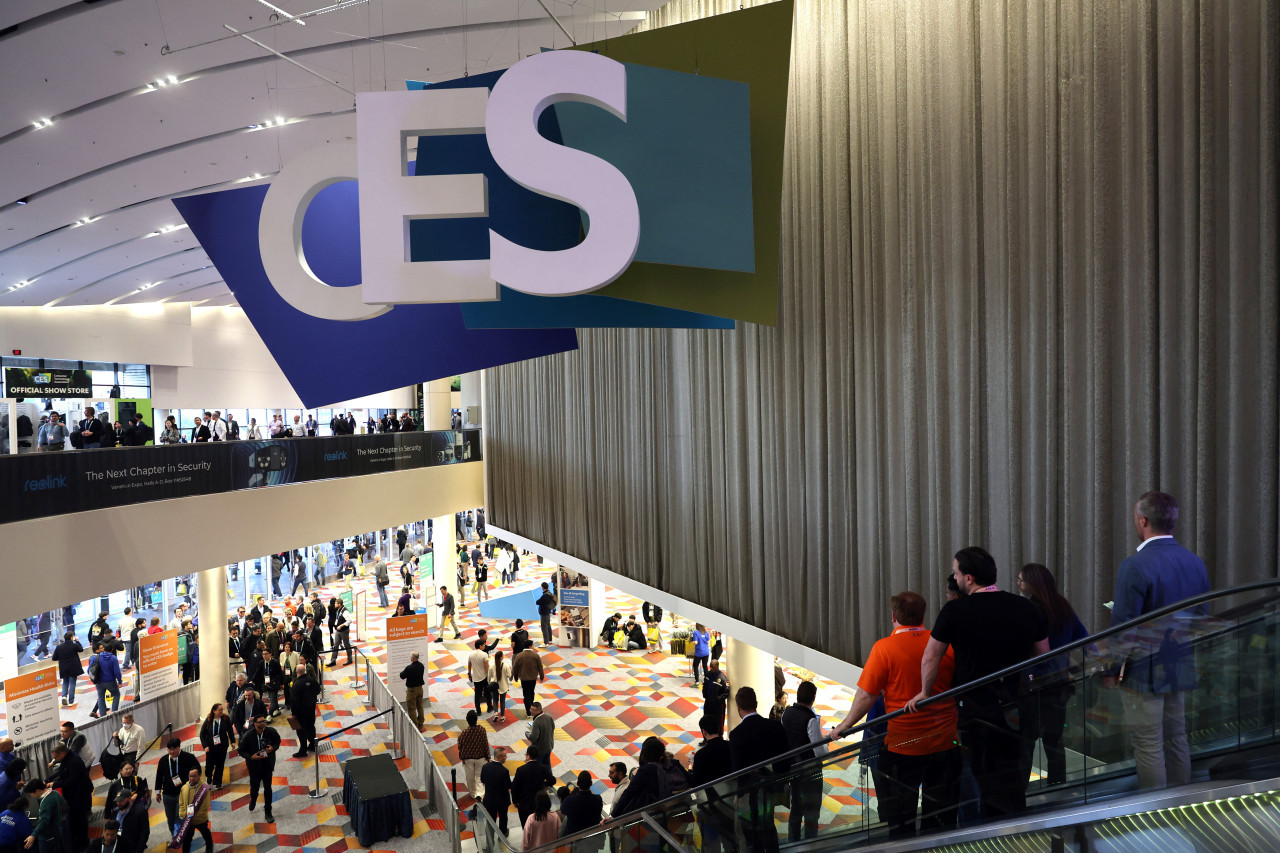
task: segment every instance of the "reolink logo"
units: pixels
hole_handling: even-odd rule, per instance
[[[48,475],[47,477],[26,480],[23,485],[22,492],[37,492],[58,489],[68,488],[67,475]]]
[[[347,460],[348,456],[347,451],[329,452],[325,454],[324,459],[327,462]]]

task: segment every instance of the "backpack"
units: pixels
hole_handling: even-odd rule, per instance
[[[120,748],[120,738],[114,734],[101,754],[99,758],[104,777],[112,780],[116,779],[123,764],[123,755]]]
[[[101,669],[98,655],[93,655],[89,663],[88,671],[88,675],[90,682],[96,685],[99,681],[101,674]]]

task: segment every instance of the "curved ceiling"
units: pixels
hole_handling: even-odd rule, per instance
[[[435,81],[501,68],[545,48],[589,41],[623,35],[666,0],[249,0],[4,0],[0,10],[0,234],[0,306],[88,305],[168,301],[215,305],[234,304],[234,298],[170,203],[175,196],[268,180],[292,155],[327,142],[352,140],[355,131],[354,92],[403,89],[406,79]]]

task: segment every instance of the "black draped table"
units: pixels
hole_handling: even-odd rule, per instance
[[[343,801],[360,844],[367,848],[396,836],[412,837],[414,829],[412,798],[408,788],[393,760],[387,753],[349,760],[344,771]]]

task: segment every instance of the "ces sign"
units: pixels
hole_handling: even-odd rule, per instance
[[[636,255],[640,237],[640,213],[635,191],[620,170],[599,157],[547,141],[537,130],[538,116],[553,104],[574,101],[597,106],[626,121],[626,66],[595,53],[556,50],[527,58],[503,73],[491,92],[486,87],[357,94],[357,144],[327,145],[291,160],[273,181],[262,205],[258,235],[264,270],[281,297],[298,310],[318,318],[355,321],[377,316],[402,303],[453,303],[498,300],[498,284],[540,297],[584,294],[608,285],[624,273]],[[588,215],[590,226],[582,243],[559,251],[538,251],[514,243],[489,229],[489,259],[409,262],[409,222],[418,219],[488,216],[488,194],[484,174],[410,176],[406,146],[409,137],[484,133],[494,160],[515,182],[534,192],[578,206]],[[302,248],[302,221],[310,201],[329,184],[358,179],[362,285],[329,287],[311,271]]]

